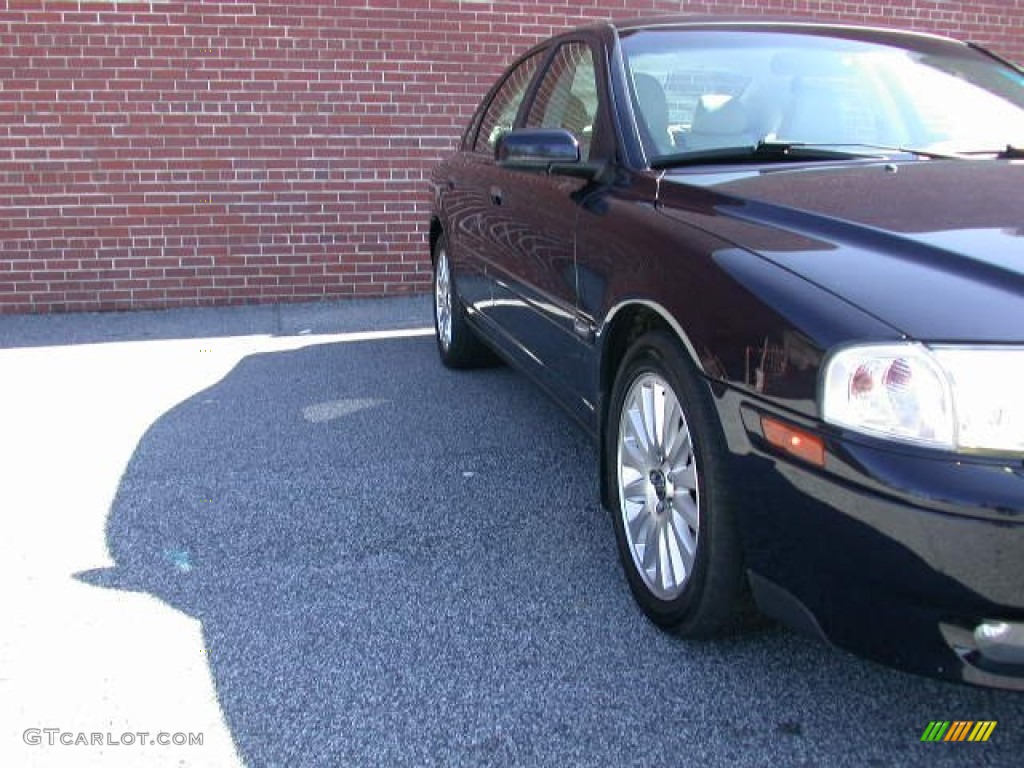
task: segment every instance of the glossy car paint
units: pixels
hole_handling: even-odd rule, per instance
[[[654,314],[676,333],[707,381],[730,451],[731,473],[746,499],[740,533],[754,594],[764,611],[858,653],[917,672],[1024,689],[1024,669],[993,669],[963,649],[951,649],[949,627],[971,628],[984,619],[1024,621],[1024,467],[1021,457],[972,457],[901,445],[838,430],[821,422],[817,402],[820,368],[830,348],[866,340],[1024,344],[1024,164],[1008,160],[923,160],[889,156],[839,162],[697,166],[667,173],[646,168],[625,89],[616,27],[604,25],[566,35],[537,49],[549,51],[564,40],[582,40],[595,48],[606,110],[594,138],[610,147],[608,183],[511,171],[467,146],[435,170],[432,234],[448,234],[457,286],[477,333],[546,389],[596,437],[604,427],[606,397],[623,350],[621,342],[640,311]],[[763,438],[762,415],[773,415],[819,436],[826,445],[826,467],[812,467],[777,450]],[[908,39],[902,34],[814,25],[659,21],[698,29],[799,30],[806,34],[845,35],[867,40]],[[956,43],[926,38],[916,44],[939,49]]]

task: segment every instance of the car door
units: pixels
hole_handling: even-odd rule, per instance
[[[488,312],[493,294],[491,284],[492,270],[489,266],[501,245],[494,234],[501,228],[495,220],[502,213],[496,209],[491,191],[500,181],[498,175],[502,172],[495,166],[494,149],[499,136],[514,127],[532,82],[545,58],[546,49],[531,52],[511,67],[505,77],[483,102],[463,141],[461,150],[446,166],[443,178],[434,179],[434,183],[444,201],[451,270],[460,297],[472,315],[478,316]]]
[[[589,353],[589,341],[577,326],[576,234],[580,218],[579,192],[587,183],[584,179],[524,171],[501,170],[498,183],[489,190],[501,209],[500,230],[494,233],[502,242],[493,266],[492,317],[499,326],[513,353],[554,393],[585,418],[592,407],[580,383],[581,360]],[[602,149],[596,50],[587,40],[563,40],[551,57],[540,80],[531,95],[522,126],[529,128],[563,128],[573,133],[579,141],[583,161],[591,160]]]

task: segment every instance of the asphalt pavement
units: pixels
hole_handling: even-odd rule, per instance
[[[581,431],[522,376],[506,368],[454,373],[440,366],[430,328],[430,302],[421,297],[308,305],[0,318],[0,765],[7,766],[757,766],[1017,766],[1024,751],[1024,695],[949,684],[890,670],[771,625],[715,642],[687,642],[657,630],[635,608],[617,563],[611,523],[598,502],[595,449]],[[988,743],[921,743],[921,734],[933,720],[997,720]],[[157,734],[202,734],[203,744],[155,744]]]

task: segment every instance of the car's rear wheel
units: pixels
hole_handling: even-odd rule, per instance
[[[433,262],[434,322],[439,353],[443,363],[450,368],[470,368],[494,363],[495,357],[477,337],[467,321],[465,309],[459,298],[451,270],[446,239],[442,234],[435,244]]]
[[[679,341],[664,331],[646,333],[631,346],[621,365],[613,389],[605,439],[614,525],[621,560],[634,598],[653,621],[691,638],[718,634],[730,627],[743,603],[744,581],[741,556],[729,488],[724,475],[725,444],[710,397]]]

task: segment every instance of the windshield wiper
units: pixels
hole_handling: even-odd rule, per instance
[[[860,143],[828,143],[768,140],[764,138],[756,144],[685,152],[655,158],[650,165],[655,169],[717,163],[818,161],[860,159],[881,156],[877,153],[890,154],[908,154],[931,159],[956,159],[958,155],[934,152],[926,150],[906,147]],[[867,152],[851,151],[858,148]]]
[[[707,164],[721,164],[751,162],[787,162],[854,159],[864,157],[863,153],[856,153],[797,142],[792,142],[761,140],[755,144],[697,150],[671,154],[655,158],[649,166],[654,169]]]
[[[990,156],[994,159],[1024,159],[1024,147],[1020,147],[1012,144],[1007,144],[1004,149],[1000,150],[996,149],[976,150],[971,150],[959,154],[966,156]]]
[[[962,155],[951,153],[938,152],[924,149],[891,145],[864,143],[816,143],[811,146],[852,148],[859,147],[884,153],[899,154],[908,154],[926,158],[939,160],[946,159],[962,159]]]

